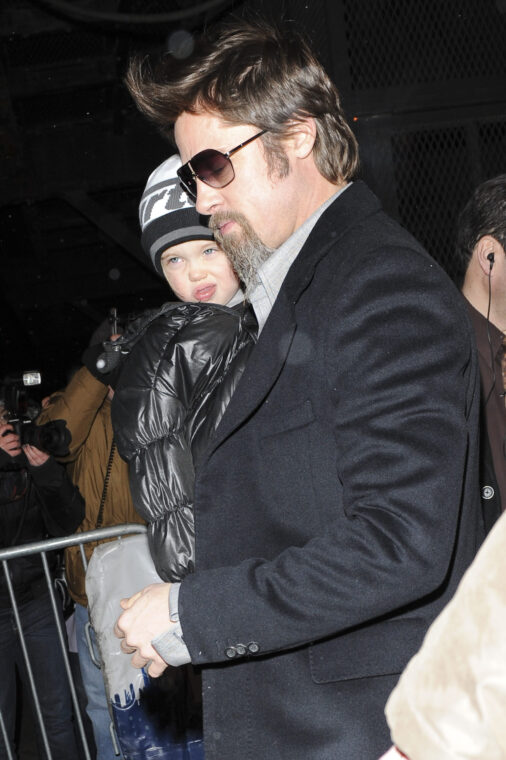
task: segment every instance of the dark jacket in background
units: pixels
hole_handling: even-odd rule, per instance
[[[506,413],[504,398],[500,396],[502,389],[502,371],[501,366],[502,348],[501,343],[502,335],[496,326],[491,323],[466,300],[466,303],[476,339],[481,383],[481,412],[480,435],[481,439],[480,458],[480,482],[482,509],[486,532],[488,533],[506,506]]]
[[[73,533],[84,516],[84,502],[77,488],[72,484],[63,467],[51,457],[42,465],[35,467],[31,466],[23,453],[14,458],[0,449],[0,545],[3,549],[54,537],[65,536]],[[43,567],[40,556],[37,554],[8,560],[8,565],[17,603],[23,603],[38,597],[46,585]],[[11,607],[3,571],[0,575],[0,607]],[[50,568],[54,568],[55,556],[49,552],[48,557]]]

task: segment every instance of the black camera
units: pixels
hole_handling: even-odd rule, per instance
[[[14,418],[9,418],[9,424],[12,426],[13,430],[20,438],[21,445],[28,444],[34,446],[40,450],[57,457],[61,457],[68,454],[71,435],[64,420],[58,420],[50,421],[42,425],[38,425],[33,421],[29,419]]]
[[[34,420],[40,412],[40,406],[27,395],[26,387],[41,384],[41,374],[37,371],[28,371],[17,375],[8,375],[0,384],[0,402],[6,409],[9,424],[15,433],[19,436],[21,445],[28,444],[54,456],[65,456],[68,452],[71,436],[64,420],[51,421],[42,425],[37,425]]]

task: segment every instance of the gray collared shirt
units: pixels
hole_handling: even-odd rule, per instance
[[[243,303],[244,303],[245,297],[244,293],[242,289],[238,289],[237,291],[232,298],[228,301],[226,305],[228,308],[232,308],[237,305]]]
[[[335,193],[326,201],[262,264],[258,272],[259,281],[249,295],[249,299],[253,307],[258,323],[260,333],[266,322],[286,275],[322,214],[351,183],[349,183]]]

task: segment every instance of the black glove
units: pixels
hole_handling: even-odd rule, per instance
[[[82,359],[83,363],[94,377],[105,385],[115,388],[119,376],[121,364],[121,353],[119,345],[112,341],[104,341],[103,343],[90,346],[83,352]]]

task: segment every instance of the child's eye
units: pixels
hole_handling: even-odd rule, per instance
[[[181,262],[182,261],[181,257],[175,256],[171,256],[173,257],[166,257],[164,260],[164,264],[167,265],[175,265]]]
[[[214,247],[209,247],[203,251],[203,255],[207,256],[218,252],[218,248]]]

